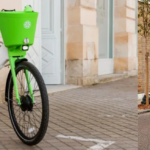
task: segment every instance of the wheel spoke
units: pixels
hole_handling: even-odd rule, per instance
[[[40,91],[39,90],[39,86],[36,80],[33,75],[30,71],[28,71],[29,77],[29,85],[31,82],[31,85],[33,89],[33,95],[38,92],[39,92],[39,94],[38,97],[35,97],[38,103],[34,104],[32,110],[29,109],[29,103],[33,104],[32,103],[29,92],[28,84],[26,79],[24,71],[26,69],[22,68],[17,74],[17,82],[18,86],[19,96],[21,100],[21,106],[17,103],[14,87],[14,85],[12,86],[11,93],[9,97],[6,97],[11,105],[13,110],[12,111],[16,125],[25,137],[30,138],[32,138],[36,136],[40,129],[42,118],[43,113],[42,110],[42,104],[41,95]],[[26,105],[25,103],[27,100],[28,102]],[[27,97],[28,95],[28,99]],[[24,100],[25,98],[25,101]]]

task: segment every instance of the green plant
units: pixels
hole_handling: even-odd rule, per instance
[[[150,38],[150,0],[141,0],[143,1],[139,1],[138,14],[138,18],[142,20],[143,21],[139,23],[138,26],[138,33],[143,37],[147,39],[149,36]]]

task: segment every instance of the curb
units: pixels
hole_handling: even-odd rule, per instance
[[[49,93],[48,91],[48,94],[49,96],[52,95],[59,93],[65,92],[68,91],[77,89],[85,87],[83,86],[79,87],[70,89],[67,89],[59,91]]]
[[[143,110],[138,112],[138,114],[142,114],[150,112],[150,109],[146,109],[148,110]]]

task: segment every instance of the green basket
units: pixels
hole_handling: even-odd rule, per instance
[[[20,11],[4,11],[0,12],[0,29],[3,39],[4,43],[6,47],[18,46],[25,45],[33,45],[34,41],[35,34],[37,21],[38,15],[38,13],[37,12],[29,11],[25,12],[27,11],[18,12]],[[27,41],[29,42],[26,42]]]

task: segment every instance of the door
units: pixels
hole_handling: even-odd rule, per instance
[[[97,25],[99,29],[99,75],[109,74],[113,73],[114,68],[113,51],[113,14],[114,0],[97,0]]]
[[[61,67],[60,63],[61,61],[60,52],[61,54],[60,47],[61,42],[60,37],[61,37],[60,30],[61,26],[60,22],[61,18],[60,19],[61,9],[61,0],[42,0],[42,74],[46,84],[61,84]]]
[[[30,49],[27,54],[27,57],[29,61],[30,62],[36,66],[40,71],[40,72],[42,71],[41,68],[41,59],[42,61],[41,52],[41,0],[22,0],[22,10],[24,10],[25,6],[30,5],[32,6],[33,10],[39,12],[37,27],[35,37],[34,45],[30,47]]]

